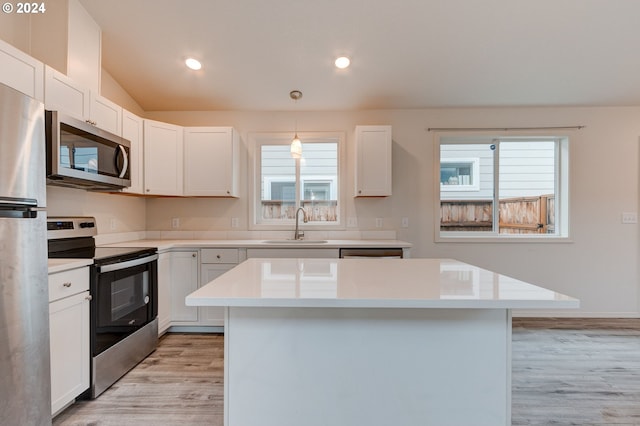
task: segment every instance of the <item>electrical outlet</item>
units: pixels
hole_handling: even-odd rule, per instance
[[[638,217],[637,212],[623,212],[622,215],[621,222],[624,224],[637,224],[638,222]]]
[[[409,221],[408,217],[403,217],[401,221],[401,226],[404,228],[408,228],[409,226]]]
[[[355,217],[351,217],[347,218],[347,227],[349,227],[353,228],[357,227],[357,218]]]
[[[238,228],[239,226],[239,219],[238,217],[235,217],[231,218],[231,227],[234,228]]]
[[[383,218],[376,218],[375,220],[375,224],[376,228],[382,228],[383,226]]]
[[[117,227],[117,223],[115,218],[111,218],[109,223],[111,232],[112,231],[115,231]]]
[[[176,229],[180,227],[180,219],[178,218],[172,218],[171,223],[171,225],[172,229]]]

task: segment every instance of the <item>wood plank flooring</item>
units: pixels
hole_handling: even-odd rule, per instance
[[[513,324],[512,425],[640,425],[640,319],[535,319],[515,318]],[[223,426],[223,335],[169,334],[162,339],[157,350],[96,400],[77,402],[55,418],[53,424],[57,426],[200,425]]]
[[[162,338],[156,351],[144,360],[95,400],[77,402],[58,415],[52,425],[86,426],[134,426],[147,425],[151,426],[194,425],[223,425],[223,357],[224,351],[223,336],[219,334],[168,334]]]

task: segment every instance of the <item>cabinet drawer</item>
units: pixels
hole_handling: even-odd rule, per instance
[[[89,267],[84,267],[82,268],[74,269],[57,273],[51,274],[48,276],[49,288],[49,301],[59,300],[58,299],[76,294],[80,292],[89,290]]]
[[[201,249],[201,263],[229,263],[234,264],[238,263],[239,259],[239,253],[238,249]]]

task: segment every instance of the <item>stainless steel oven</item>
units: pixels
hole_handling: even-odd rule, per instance
[[[94,218],[80,217],[52,217],[47,220],[49,258],[92,258],[90,292],[92,297],[90,305],[91,359],[91,385],[85,396],[95,398],[108,388],[138,363],[156,349],[158,341],[157,297],[157,262],[158,256],[155,248],[124,247],[95,247],[96,222]]]

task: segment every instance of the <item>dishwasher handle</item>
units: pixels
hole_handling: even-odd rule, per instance
[[[340,248],[340,258],[387,258],[399,259],[403,258],[403,248]]]

